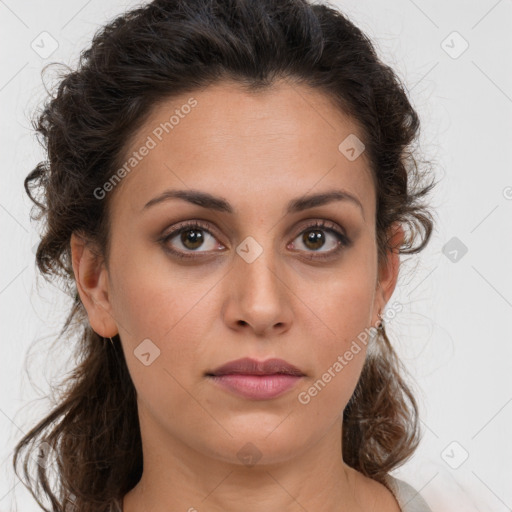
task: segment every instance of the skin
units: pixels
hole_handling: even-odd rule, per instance
[[[72,262],[79,292],[93,330],[105,338],[119,333],[131,377],[137,390],[144,462],[143,479],[124,497],[123,512],[204,511],[255,511],[394,512],[401,510],[391,493],[382,485],[347,466],[341,456],[342,413],[358,381],[366,351],[365,346],[306,406],[296,398],[326,372],[366,327],[375,326],[396,285],[399,266],[398,252],[390,250],[387,264],[378,265],[375,232],[375,191],[365,153],[351,162],[337,148],[350,133],[363,138],[356,124],[337,110],[321,92],[282,81],[263,93],[248,93],[228,81],[160,104],[130,141],[127,156],[142,146],[154,129],[192,96],[199,102],[113,190],[111,217],[111,253],[108,263],[94,256],[93,247],[75,232],[71,238]],[[215,386],[204,373],[240,357],[283,358],[307,374],[296,387],[276,399],[260,401],[244,399]],[[200,190],[223,198],[231,204],[235,213],[212,211],[179,199],[168,200],[141,211],[146,203],[167,189]],[[292,198],[342,188],[359,199],[363,210],[350,201],[336,201],[288,215],[283,209]],[[203,244],[183,246],[179,235],[165,243],[157,241],[179,223],[196,218],[207,224]],[[353,242],[335,255],[336,236],[322,229],[324,244],[315,245],[302,237],[310,222],[328,220]],[[160,355],[147,367],[133,353],[146,337],[160,349]],[[235,250],[250,235],[264,251],[250,264]],[[236,454],[250,441],[261,457],[254,466],[245,465]],[[198,257],[188,260],[175,257],[164,250],[166,246]],[[393,232],[392,243],[403,241],[403,231],[397,224]],[[324,261],[317,256],[331,252]]]

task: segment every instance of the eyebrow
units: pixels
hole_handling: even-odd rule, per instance
[[[212,194],[196,190],[166,190],[145,204],[142,211],[162,202],[174,199],[180,199],[204,208],[232,214],[234,211],[233,207],[224,198],[211,195]],[[364,211],[363,206],[357,197],[344,190],[339,189],[321,193],[308,195],[293,199],[288,202],[286,209],[287,214],[297,213],[311,208],[327,204],[336,201],[348,201],[358,206],[364,218]]]

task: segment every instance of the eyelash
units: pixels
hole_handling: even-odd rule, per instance
[[[336,229],[336,225],[330,222],[321,220],[323,221],[316,221],[306,226],[295,238],[307,231],[315,229],[315,228],[329,232],[335,236],[339,243],[336,248],[322,255],[315,255],[323,253],[310,252],[314,255],[310,259],[328,259],[340,252],[344,248],[349,247],[351,243],[350,239],[345,235]],[[198,230],[205,231],[215,238],[215,235],[211,231],[208,225],[199,221],[191,221],[180,225],[170,233],[162,237],[159,242],[164,246],[165,250],[182,259],[193,259],[201,257],[187,254],[170,248],[168,244],[169,240],[185,231],[192,230]]]

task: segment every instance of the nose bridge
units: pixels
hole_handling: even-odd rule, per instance
[[[273,239],[272,231],[261,229],[259,233],[252,236],[247,236],[236,248],[237,257],[235,258],[233,271],[234,301],[230,308],[232,312],[236,312],[236,318],[230,319],[237,321],[242,320],[257,330],[263,331],[277,324],[287,323],[286,289],[279,274],[279,269],[281,268],[279,255],[276,250],[277,246]]]
[[[261,230],[260,234],[253,236],[248,236],[240,243],[236,249],[238,257],[235,271],[240,273],[241,281],[247,288],[244,287],[244,291],[253,292],[248,295],[256,295],[263,294],[263,298],[270,300],[272,296],[277,296],[281,285],[279,280],[276,276],[279,257],[275,250],[276,248],[273,242],[272,233]]]

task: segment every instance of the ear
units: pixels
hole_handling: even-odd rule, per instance
[[[92,243],[73,231],[70,241],[73,269],[78,292],[88,315],[89,321],[92,328],[97,334],[103,337],[114,337],[118,332],[117,326],[112,314],[112,308],[109,301],[108,272],[102,259]]]
[[[379,321],[378,313],[382,314],[386,305],[394,291],[398,278],[400,262],[399,247],[402,245],[405,235],[404,231],[400,223],[394,223],[389,230],[390,235],[389,242],[389,249],[387,253],[387,261],[382,261],[379,265],[378,278],[372,322],[372,326],[376,326]]]

